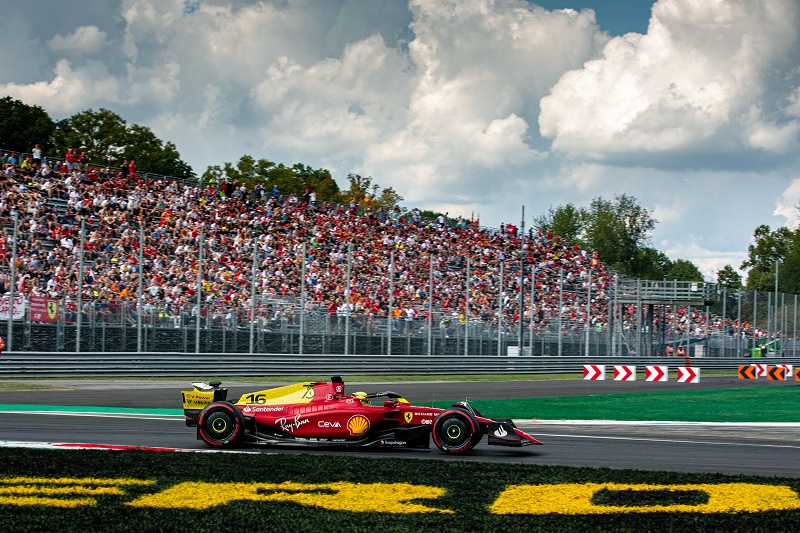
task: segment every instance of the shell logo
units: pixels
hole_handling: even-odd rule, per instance
[[[363,415],[359,414],[351,417],[347,423],[347,427],[352,435],[362,435],[369,429],[370,425],[369,420]]]

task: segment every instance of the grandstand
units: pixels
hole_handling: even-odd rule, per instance
[[[14,349],[35,350],[43,341],[58,350],[129,351],[268,351],[298,353],[455,353],[560,355],[657,353],[664,342],[726,334],[732,322],[718,319],[702,309],[714,299],[713,285],[662,283],[658,300],[648,299],[655,285],[619,278],[588,251],[532,229],[524,234],[511,225],[491,230],[463,220],[427,220],[400,212],[384,217],[366,205],[313,204],[294,195],[260,195],[244,186],[205,185],[88,164],[68,167],[46,157],[41,166],[4,163],[0,188],[0,224],[4,229],[2,282],[7,293],[22,294],[27,304],[22,328],[7,320]],[[50,299],[58,304],[58,320],[52,324],[35,320],[29,312],[31,297]],[[736,336],[748,334],[741,320],[736,325]]]

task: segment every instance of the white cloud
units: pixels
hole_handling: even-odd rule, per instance
[[[600,58],[589,61],[580,69],[565,73],[548,96],[542,99],[539,123],[542,135],[553,140],[553,148],[574,156],[607,159],[627,153],[704,150],[711,153],[729,151],[750,145],[767,149],[784,149],[792,132],[746,120],[752,106],[768,106],[772,95],[769,84],[776,73],[795,67],[785,63],[797,57],[797,28],[800,23],[800,6],[793,0],[712,0],[701,2],[690,0],[659,0],[654,6],[647,35],[633,33],[612,39],[606,46]]]
[[[102,105],[121,102],[119,96],[123,87],[119,80],[108,74],[103,65],[97,62],[89,62],[82,68],[75,70],[69,61],[62,59],[55,66],[52,80],[23,85],[12,83],[0,86],[0,91],[31,104],[40,105],[51,113],[66,115],[82,111],[87,102]]]
[[[597,52],[606,39],[595,25],[594,12],[573,10],[550,12],[522,1],[470,2],[415,0],[410,3],[414,18],[412,25],[415,37],[409,44],[409,53],[414,69],[413,85],[409,98],[407,123],[387,140],[369,148],[362,168],[380,168],[389,175],[403,195],[410,199],[452,195],[455,184],[475,197],[498,193],[506,183],[496,170],[535,164],[543,158],[541,151],[532,147],[530,125],[538,111],[537,102],[565,69],[577,66]]]
[[[797,40],[800,6],[795,0],[658,0],[647,34],[630,33],[613,39],[601,30],[592,10],[546,10],[526,0],[327,0],[323,2],[287,2],[206,0],[188,5],[182,0],[94,0],[93,8],[77,14],[68,4],[52,0],[54,24],[33,24],[26,2],[0,24],[0,47],[24,51],[25,62],[0,59],[0,93],[41,106],[57,119],[88,108],[109,107],[130,122],[149,126],[162,139],[172,141],[197,172],[247,154],[290,165],[298,162],[329,169],[343,187],[347,173],[358,173],[404,196],[406,206],[481,217],[482,224],[518,223],[522,204],[528,221],[555,205],[588,206],[592,199],[630,193],[660,221],[652,240],[672,258],[691,258],[707,272],[721,260],[737,266],[756,225],[794,222],[800,187],[789,183],[800,175],[800,47]]]
[[[686,259],[692,261],[699,269],[707,281],[716,282],[717,272],[727,265],[731,266],[741,274],[746,275],[740,268],[741,263],[746,259],[747,255],[746,251],[724,251],[709,249],[695,242],[691,242],[690,244],[676,248],[668,248],[664,250],[664,253],[673,260],[682,259]]]
[[[57,51],[64,50],[88,54],[92,54],[101,50],[107,43],[107,33],[102,31],[94,25],[77,27],[72,33],[65,36],[59,34],[48,41],[48,46],[53,50]]]
[[[800,206],[800,177],[793,180],[789,186],[783,192],[780,200],[777,204],[773,214],[783,219],[783,225],[792,229],[796,229],[800,223],[798,206]]]

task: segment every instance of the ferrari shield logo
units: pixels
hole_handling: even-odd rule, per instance
[[[404,418],[406,422],[407,423],[411,423],[411,422],[413,418],[413,412],[405,412],[404,414]]]
[[[57,315],[58,305],[57,301],[48,301],[47,304],[47,312],[50,319],[54,319]]]

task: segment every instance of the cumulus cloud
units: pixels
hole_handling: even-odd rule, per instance
[[[297,162],[329,169],[343,187],[350,172],[372,177],[377,185],[393,188],[405,198],[404,205],[468,216],[473,211],[486,225],[518,221],[523,204],[529,220],[554,205],[588,206],[594,197],[632,194],[660,221],[652,238],[674,259],[687,257],[707,262],[744,249],[757,224],[793,219],[800,189],[789,182],[800,175],[800,47],[797,40],[800,6],[795,0],[657,0],[646,34],[630,33],[612,38],[602,30],[592,9],[546,10],[527,0],[328,0],[324,2],[136,0],[92,1],[91,9],[77,10],[58,0],[51,1],[54,24],[32,25],[37,10],[26,3],[0,23],[0,46],[24,51],[25,62],[0,58],[0,93],[43,107],[56,119],[90,108],[109,107],[132,123],[149,126],[160,138],[172,141],[197,172],[247,154],[290,165]]]
[[[576,67],[597,53],[606,39],[596,25],[593,11],[566,10],[550,12],[522,1],[472,2],[416,0],[409,3],[415,18],[411,26],[415,35],[407,47],[415,71],[409,99],[407,123],[390,138],[369,148],[363,167],[383,168],[411,199],[452,195],[454,183],[478,196],[497,193],[503,185],[513,186],[515,180],[505,180],[495,172],[499,169],[533,164],[544,157],[530,131],[538,112],[538,102],[565,69]]]
[[[90,25],[78,27],[71,33],[65,36],[59,34],[48,41],[48,45],[52,50],[59,51],[63,50],[91,54],[98,52],[106,45],[108,34],[95,26]]]
[[[706,151],[710,153],[731,152],[748,147],[785,152],[796,126],[751,119],[753,107],[769,108],[777,88],[770,85],[783,74],[789,76],[798,61],[797,29],[800,24],[800,5],[793,0],[716,0],[701,2],[690,0],[660,0],[654,5],[647,35],[632,33],[611,39],[605,47],[601,57],[586,62],[582,68],[565,73],[542,103],[539,124],[542,135],[552,140],[554,149],[575,156],[582,156],[604,160],[641,152]],[[790,97],[784,88],[782,98]]]
[[[783,219],[783,225],[792,229],[796,229],[800,223],[798,206],[800,206],[800,177],[793,180],[789,186],[784,190],[778,203],[773,213],[774,215]]]
[[[51,113],[67,115],[82,110],[87,102],[105,105],[112,103],[121,103],[120,97],[122,86],[120,80],[108,74],[104,66],[97,62],[89,62],[81,69],[74,69],[68,60],[62,59],[54,66],[52,79],[23,85],[14,83],[9,83],[0,87],[0,91],[31,104],[40,105]]]

